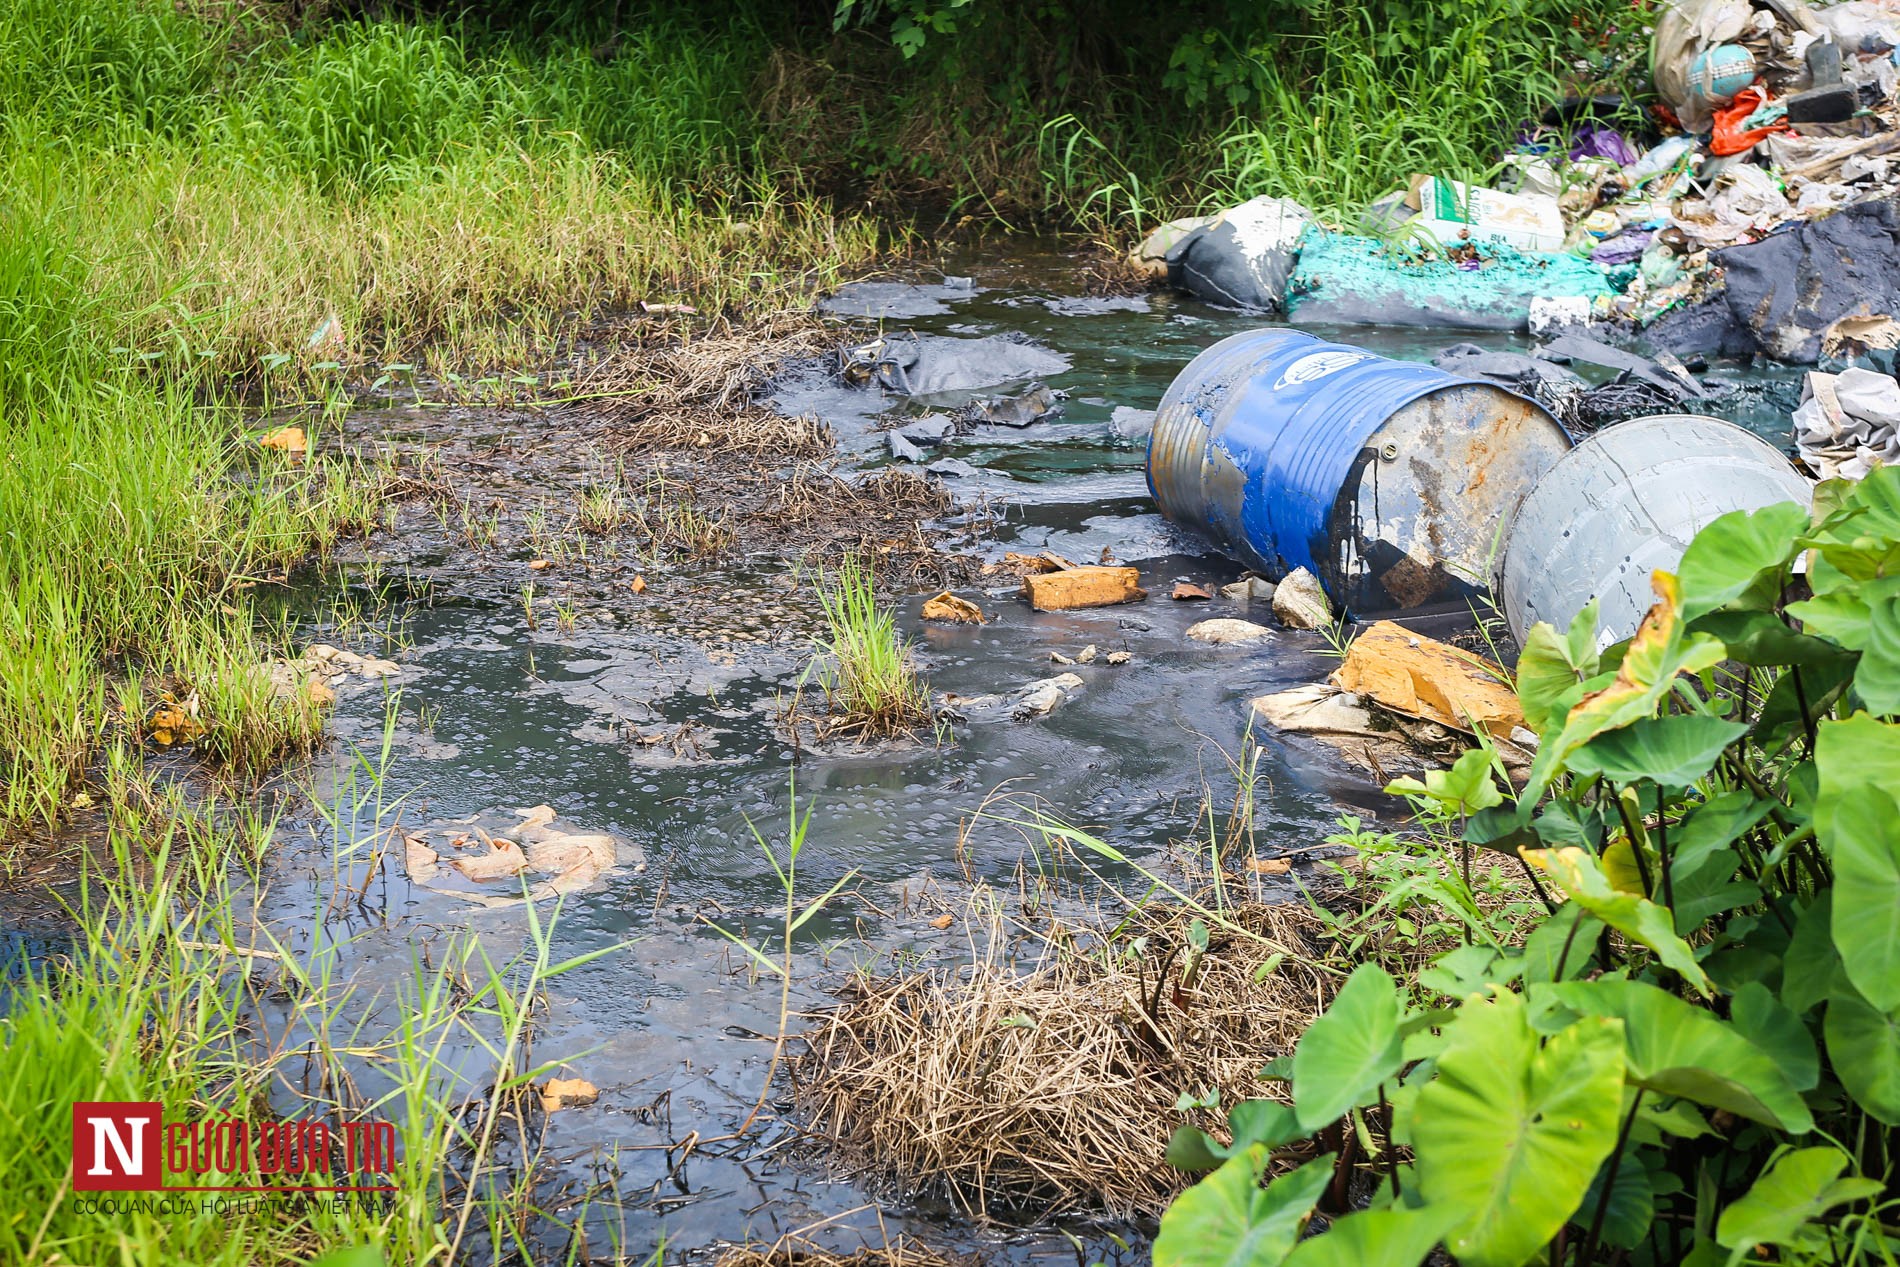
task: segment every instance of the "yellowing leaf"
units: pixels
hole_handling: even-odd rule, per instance
[[[1669,909],[1615,888],[1596,857],[1575,846],[1547,850],[1519,849],[1520,856],[1531,866],[1545,873],[1571,900],[1630,939],[1651,949],[1662,963],[1680,974],[1706,996],[1711,992],[1710,983],[1689,946],[1674,931],[1673,918]]]

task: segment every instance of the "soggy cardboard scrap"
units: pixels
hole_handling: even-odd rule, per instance
[[[925,601],[921,614],[923,620],[956,623],[985,624],[985,618],[978,604],[949,592],[945,591]]]
[[[1516,696],[1503,680],[1502,670],[1479,657],[1384,620],[1372,626],[1357,637],[1329,681],[1343,691],[1366,697],[1391,711],[1459,730],[1508,737],[1525,722]]]
[[[1023,592],[1035,610],[1045,611],[1086,608],[1140,601],[1146,598],[1146,592],[1140,588],[1138,570],[1132,567],[1081,566],[1058,571],[1026,576],[1023,582]]]
[[[583,1078],[552,1078],[539,1090],[543,1109],[548,1112],[592,1104],[599,1099],[599,1089]]]

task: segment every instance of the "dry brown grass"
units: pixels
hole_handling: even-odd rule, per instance
[[[756,398],[786,361],[827,351],[843,341],[835,325],[807,312],[787,311],[767,315],[740,327],[722,322],[701,333],[677,327],[654,342],[630,348],[607,359],[585,384],[584,393],[595,398],[594,410],[609,423],[613,434],[628,450],[693,449],[795,458],[816,457],[830,451],[833,441],[827,426],[813,417],[786,418],[757,404]]]
[[[950,1201],[975,1218],[1021,1219],[1080,1211],[1156,1216],[1190,1180],[1162,1160],[1167,1137],[1184,1119],[1214,1129],[1221,1118],[1202,1111],[1187,1119],[1174,1107],[1183,1092],[1201,1097],[1218,1087],[1224,1106],[1275,1093],[1256,1076],[1265,1061],[1288,1052],[1330,995],[1330,978],[1313,965],[1320,923],[1302,907],[1253,903],[1227,912],[1234,929],[1215,927],[1207,952],[1196,961],[1188,942],[1189,912],[1149,909],[1107,936],[1090,929],[1055,927],[1033,966],[1012,965],[997,954],[957,971],[858,980],[844,1005],[818,1019],[796,1068],[799,1108],[853,1168]]]
[[[824,1249],[794,1232],[769,1246],[739,1246],[722,1251],[714,1261],[714,1267],[975,1267],[981,1260],[973,1255],[954,1255],[931,1249],[914,1239],[901,1236],[880,1247],[865,1247],[842,1253]]]

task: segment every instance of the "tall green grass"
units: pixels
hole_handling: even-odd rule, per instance
[[[894,610],[878,602],[872,565],[853,552],[843,556],[832,576],[819,582],[818,591],[829,631],[821,649],[828,658],[820,673],[831,715],[825,727],[826,734],[877,738],[910,734],[930,719],[930,692],[918,673],[910,646],[897,634]]]

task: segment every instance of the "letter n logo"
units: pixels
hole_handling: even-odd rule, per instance
[[[80,1102],[73,1104],[73,1186],[76,1191],[115,1191],[158,1190],[162,1188],[160,1136],[162,1111],[158,1102]]]

